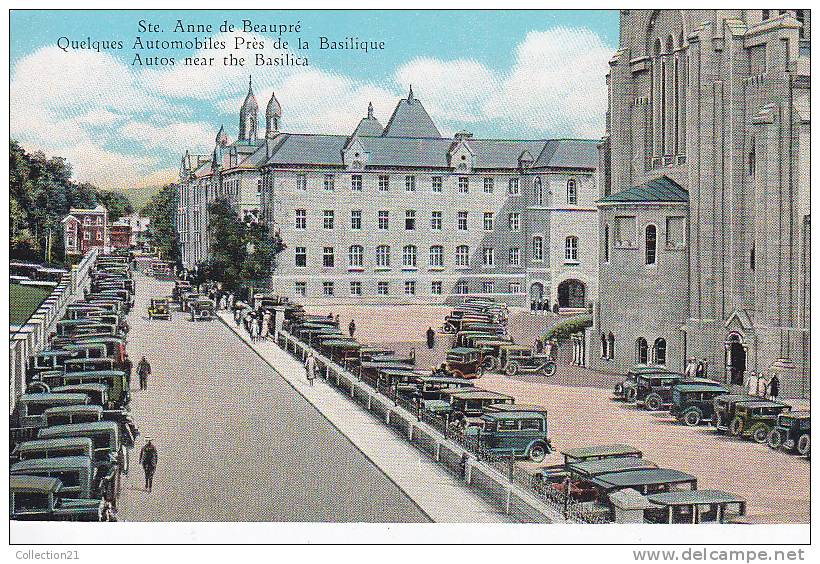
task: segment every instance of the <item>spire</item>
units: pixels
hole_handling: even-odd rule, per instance
[[[412,84],[410,84],[409,91],[407,99],[408,102],[412,102],[414,101],[414,97],[413,93]]]
[[[281,107],[273,92],[267,105],[266,112],[266,138],[273,138],[279,133],[280,121],[282,113]]]
[[[252,77],[249,77],[249,81],[248,92],[240,111],[239,140],[244,141],[255,142],[257,137],[258,105],[252,89]]]
[[[253,96],[252,83],[252,75],[249,75],[249,81],[248,96]]]
[[[373,106],[371,101],[368,106],[367,116],[369,120],[373,118]]]
[[[224,124],[222,124],[218,132],[215,140],[216,144],[221,145],[226,145],[227,143],[227,135],[224,128]]]

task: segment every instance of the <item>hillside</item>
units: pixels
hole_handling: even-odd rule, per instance
[[[120,190],[129,200],[134,208],[135,211],[141,211],[144,206],[152,196],[158,192],[161,188],[161,186],[147,186],[145,187],[124,189]]]

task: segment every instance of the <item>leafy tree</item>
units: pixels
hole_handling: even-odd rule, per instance
[[[101,191],[98,196],[98,200],[108,211],[109,222],[114,222],[124,216],[133,213],[133,207],[126,195],[120,192],[108,191]]]
[[[178,202],[177,186],[173,184],[166,185],[149,200],[141,213],[149,218],[148,235],[150,244],[160,251],[164,260],[179,263],[180,259],[179,240],[176,228],[176,221]]]

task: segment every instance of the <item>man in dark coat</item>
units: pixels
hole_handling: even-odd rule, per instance
[[[429,327],[426,333],[426,338],[428,349],[432,349],[434,348],[435,340],[435,330],[432,329],[432,327]]]
[[[132,375],[133,366],[132,362],[126,353],[123,365],[123,369],[125,373],[126,377],[127,384],[130,390],[131,377]]]
[[[776,374],[771,377],[769,384],[769,390],[770,398],[773,400],[777,399],[779,392],[779,378]]]
[[[152,489],[153,476],[155,472],[158,460],[158,455],[157,450],[153,444],[151,439],[148,439],[147,443],[145,444],[140,453],[140,464],[143,466],[145,475],[145,489],[150,493]]]
[[[147,390],[147,379],[151,372],[151,367],[145,356],[143,356],[138,365],[137,369],[138,377],[139,375],[140,390]]]
[[[348,327],[349,332],[349,336],[353,338],[355,330],[356,329],[356,325],[354,320],[351,320],[351,321]]]

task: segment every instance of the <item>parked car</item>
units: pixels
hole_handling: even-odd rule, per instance
[[[545,484],[562,493],[566,492],[568,484],[570,495],[576,501],[586,502],[595,501],[598,497],[598,488],[589,480],[600,475],[629,471],[653,469],[659,467],[655,463],[636,456],[623,456],[579,461],[560,466],[549,467],[540,471],[536,476]]]
[[[114,370],[118,368],[118,366],[114,359],[105,357],[107,358],[76,358],[66,360],[63,368],[65,373],[86,372],[104,370]]]
[[[102,420],[103,412],[103,407],[96,405],[72,405],[68,406],[59,406],[46,409],[44,413],[44,421],[46,427],[56,425],[60,425],[76,423],[88,423]]]
[[[653,506],[644,510],[644,522],[649,523],[684,524],[717,523],[731,523],[746,514],[746,500],[734,494],[718,490],[695,490],[693,491],[679,491],[650,494],[646,499]]]
[[[30,459],[20,461],[10,465],[9,472],[11,476],[19,476],[23,475],[56,478],[60,479],[63,485],[61,492],[62,496],[68,498],[74,498],[89,499],[101,497],[96,490],[94,482],[95,474],[92,459],[86,456],[71,456],[65,457]]]
[[[37,374],[48,371],[57,370],[63,367],[65,361],[75,357],[79,354],[75,351],[59,349],[48,349],[30,357],[27,364],[27,370],[26,377],[28,382]]]
[[[78,405],[84,405],[89,403],[89,398],[86,394],[68,393],[28,393],[20,395],[17,402],[16,413],[17,422],[19,427],[28,428],[39,428],[45,426],[45,419],[44,414],[47,409],[57,406]]]
[[[490,339],[484,339],[476,341],[476,347],[481,351],[482,357],[482,363],[486,371],[493,372],[497,370],[500,366],[500,359],[501,353],[504,347],[512,346],[513,342],[511,338],[509,340],[496,338]]]
[[[446,355],[446,367],[455,377],[472,379],[481,377],[483,371],[482,360],[480,351],[472,348],[456,347],[448,351]]]
[[[513,404],[515,399],[511,396],[491,391],[474,388],[462,388],[460,389],[450,389],[442,391],[442,397],[449,405],[449,413],[451,416],[451,420],[459,420],[465,417],[480,417],[485,411],[487,407],[496,404]]]
[[[40,381],[52,388],[60,386],[88,383],[100,383],[109,386],[108,399],[118,408],[122,408],[130,402],[130,393],[129,384],[126,372],[119,370],[99,370],[95,371],[61,373],[44,373],[40,375]]]
[[[760,401],[760,397],[755,397],[743,394],[727,394],[716,397],[713,401],[713,411],[712,424],[717,432],[722,433],[728,431],[735,416],[735,409],[739,404]]]
[[[589,480],[599,491],[607,496],[616,491],[627,489],[633,489],[644,495],[674,491],[691,491],[697,489],[697,477],[678,470],[665,468],[651,468],[649,469],[631,470],[597,475]],[[604,495],[597,496],[602,499]]]
[[[542,462],[553,449],[548,434],[547,408],[532,405],[520,406],[513,404],[494,404],[488,406],[481,417],[482,425],[476,428],[479,445],[495,455],[512,455],[517,458],[527,458],[533,462]]]
[[[510,345],[501,347],[499,359],[499,364],[508,376],[513,376],[519,373],[539,373],[545,376],[551,376],[555,374],[557,370],[557,366],[555,362],[549,355],[534,353],[530,348],[521,346]]]
[[[179,280],[175,282],[174,287],[172,291],[172,300],[176,303],[180,303],[183,294],[192,290],[192,286],[190,282],[183,280]]]
[[[750,438],[759,443],[766,443],[770,432],[775,427],[778,415],[792,408],[787,404],[774,401],[756,401],[736,404],[734,416],[729,427],[729,433],[734,436],[744,438]]]
[[[414,389],[408,389],[406,393],[407,399],[418,401],[423,407],[429,401],[442,399],[443,390],[462,389],[466,387],[473,387],[470,381],[462,378],[458,378],[434,375],[418,375],[413,378]]]
[[[639,375],[650,374],[668,374],[673,372],[663,367],[638,365],[631,368],[622,381],[615,386],[614,391],[615,399],[621,400],[629,402],[634,402],[637,394],[637,381]]]
[[[62,496],[62,482],[56,478],[22,475],[10,476],[10,520],[62,521],[105,521],[114,519],[103,500],[95,499],[70,499]]]
[[[670,415],[689,426],[697,426],[702,422],[711,422],[714,414],[714,398],[728,393],[728,389],[722,386],[705,386],[701,384],[690,384],[683,381],[672,388],[672,403],[670,407]]]
[[[803,456],[807,456],[810,451],[810,423],[811,413],[808,411],[796,411],[792,412],[782,413],[777,416],[777,421],[775,426],[769,434],[768,439],[768,443],[770,447],[776,449],[781,447],[789,451],[798,453]]]
[[[148,308],[148,313],[149,319],[159,319],[170,320],[171,316],[169,300],[163,297],[156,297],[150,299],[150,304]]]
[[[188,308],[191,315],[191,321],[210,321],[214,319],[215,315],[215,309],[214,302],[209,299],[200,299],[189,303]]]
[[[636,398],[635,403],[651,411],[655,411],[672,406],[672,391],[675,385],[685,382],[689,384],[725,389],[721,383],[706,379],[693,379],[683,380],[683,375],[671,372],[664,374],[640,374],[637,379]]]

